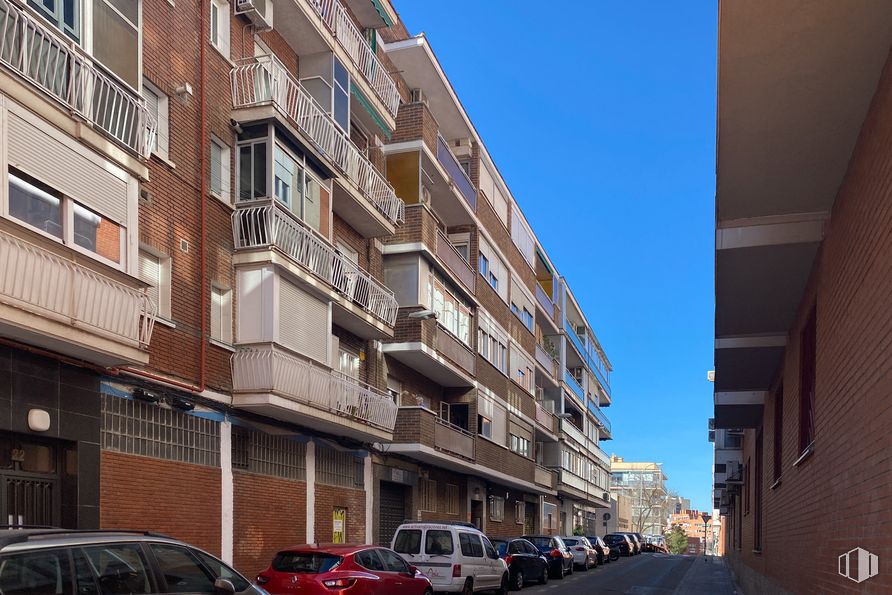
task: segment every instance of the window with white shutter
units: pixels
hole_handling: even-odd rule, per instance
[[[147,292],[150,299],[156,305],[157,315],[161,318],[170,320],[171,316],[171,277],[170,258],[145,248],[141,248],[139,252],[139,278],[149,285]]]
[[[149,112],[155,119],[157,123],[156,135],[152,149],[154,153],[165,159],[169,159],[169,98],[148,80],[144,79],[142,94],[145,100]]]
[[[210,144],[210,190],[213,195],[228,204],[231,202],[231,188],[230,184],[231,176],[231,158],[230,147],[216,136],[212,136]]]
[[[228,344],[232,344],[232,290],[215,285],[211,287],[211,338],[217,341]]]
[[[229,1],[221,0],[211,0],[210,5],[210,40],[213,46],[218,49],[223,56],[228,59],[230,58],[230,18],[231,18]]]

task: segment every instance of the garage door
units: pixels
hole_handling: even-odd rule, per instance
[[[406,518],[406,500],[407,490],[406,486],[390,482],[382,481],[380,485],[379,522],[379,543],[388,547],[398,527]]]

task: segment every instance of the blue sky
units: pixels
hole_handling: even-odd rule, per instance
[[[705,428],[712,409],[712,390],[705,373],[712,368],[716,14],[715,1],[663,2],[656,0],[565,0],[553,4],[519,0],[398,0],[394,3],[412,35],[424,31],[505,179],[560,272],[566,276],[615,368],[611,383],[615,402],[607,411],[616,437],[603,448],[628,459],[662,462],[671,486],[700,509],[711,509],[711,449]]]

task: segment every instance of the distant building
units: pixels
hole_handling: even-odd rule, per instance
[[[630,498],[626,494],[614,492],[611,494],[610,509],[601,513],[601,519],[598,530],[599,535],[616,532],[628,532],[633,531],[632,526],[632,503]]]
[[[613,494],[622,494],[631,500],[631,530],[645,534],[662,534],[667,500],[665,481],[669,479],[663,472],[659,463],[651,462],[625,462],[623,458],[612,455],[611,460],[611,485],[610,489]]]

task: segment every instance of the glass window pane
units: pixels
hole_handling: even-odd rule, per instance
[[[56,465],[55,456],[55,451],[52,447],[40,444],[29,443],[25,442],[20,446],[24,452],[24,459],[21,463],[21,469],[26,472],[47,473],[55,472]]]
[[[31,593],[46,594],[60,594],[72,592],[70,567],[67,550],[43,550],[0,556],[0,593],[19,594]]]
[[[266,183],[267,146],[264,142],[253,145],[253,194],[254,198],[266,198],[268,195]]]
[[[203,552],[193,549],[193,553],[198,556],[201,560],[211,571],[214,578],[222,578],[230,581],[235,588],[236,592],[240,592],[249,588],[250,584],[248,581],[234,570],[219,560]]]
[[[76,203],[73,203],[74,225],[74,244],[89,250],[113,262],[120,263],[121,259],[121,227],[113,222]]]
[[[146,594],[155,592],[152,588],[146,568],[146,564],[139,545],[131,543],[124,543],[82,548],[97,577],[101,594]]]
[[[390,550],[380,549],[377,552],[383,560],[387,571],[393,572],[406,573],[408,572],[408,564],[399,556]]]
[[[454,550],[454,546],[451,532],[444,530],[428,530],[426,534],[425,543],[425,553],[431,555],[451,555]]]
[[[217,143],[212,141],[211,144],[210,158],[211,180],[211,192],[219,195],[222,194],[222,152],[221,148]]]
[[[346,69],[340,61],[335,58],[334,61],[334,80],[345,92],[349,90],[349,75]]]
[[[349,101],[347,93],[348,92],[340,90],[337,86],[334,89],[334,118],[335,120],[343,130],[347,131],[349,126]]]
[[[52,195],[41,189],[10,173],[9,178],[9,215],[36,228],[60,239],[62,238],[62,222],[61,199]]]
[[[321,224],[321,207],[323,195],[327,197],[327,190],[323,188],[319,182],[305,172],[305,182],[304,209],[303,220],[309,225],[318,231]]]
[[[199,562],[186,548],[174,546],[152,544],[151,548],[158,564],[158,568],[163,576],[167,585],[169,593],[214,593],[214,581],[216,577],[212,577]]]
[[[138,25],[139,15],[139,0],[105,0],[110,4],[116,8],[125,18],[135,25]],[[66,4],[71,1],[73,0],[66,0]]]
[[[411,554],[416,554],[420,553],[421,534],[421,530],[400,530],[397,534],[394,544],[394,550],[400,553]]]
[[[252,179],[252,146],[239,146],[239,200],[251,200],[253,184]]]
[[[139,88],[139,37],[137,28],[122,17],[103,0],[93,0],[93,55],[109,69],[134,88]]]

